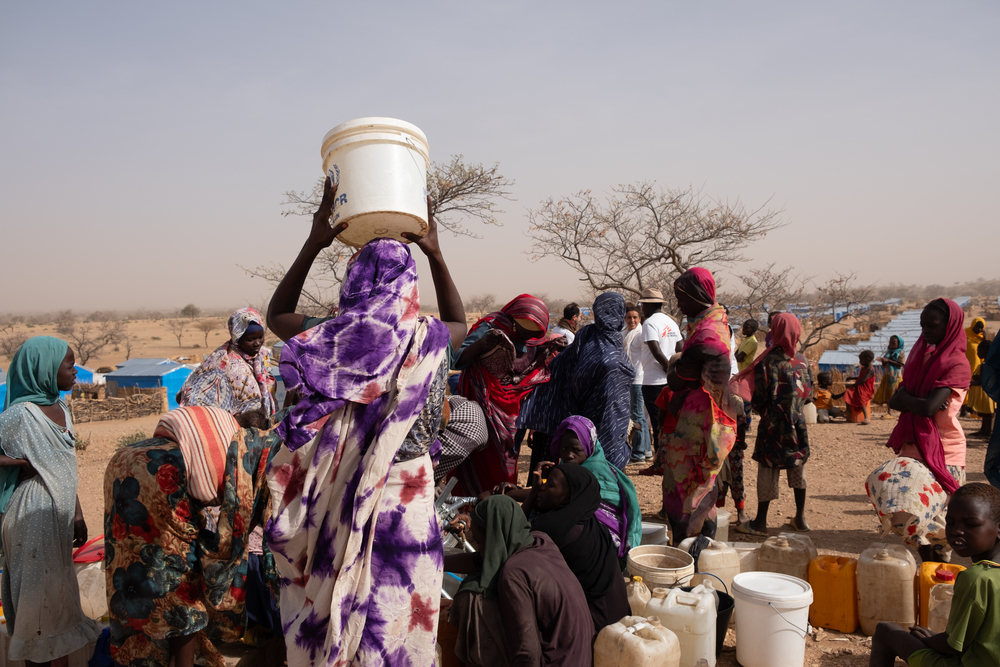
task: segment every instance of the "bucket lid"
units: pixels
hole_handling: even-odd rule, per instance
[[[813,596],[811,587],[807,582],[792,576],[769,572],[747,572],[735,575],[732,588],[736,596],[740,596],[785,604],[803,603],[808,604],[812,602]]]

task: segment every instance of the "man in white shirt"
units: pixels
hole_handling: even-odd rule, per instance
[[[633,382],[630,388],[631,417],[634,427],[631,439],[631,462],[635,463],[641,461],[652,459],[652,450],[649,427],[646,420],[642,392],[643,375],[642,370],[642,350],[645,346],[642,334],[641,319],[641,307],[637,305],[629,305],[626,312],[626,332],[624,338],[624,346],[628,357],[635,371]]]
[[[658,440],[659,430],[659,411],[654,403],[667,382],[668,359],[675,353],[677,343],[682,340],[680,329],[676,322],[662,311],[664,299],[661,291],[654,289],[644,289],[639,302],[643,310],[644,320],[642,327],[642,334],[645,345],[642,350],[642,363],[643,381],[642,394],[646,410],[653,422],[653,431],[654,443]]]
[[[558,335],[562,335],[566,337],[567,345],[572,344],[581,319],[581,310],[577,303],[571,303],[564,307],[563,317],[551,328],[551,333]]]

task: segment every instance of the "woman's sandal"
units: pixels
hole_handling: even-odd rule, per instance
[[[750,527],[750,521],[744,523],[738,524],[734,527],[735,532],[742,534],[758,537],[769,537],[768,533],[757,530]]]
[[[811,532],[811,529],[806,522],[804,529],[797,524],[795,517],[789,517],[789,523],[796,532]]]

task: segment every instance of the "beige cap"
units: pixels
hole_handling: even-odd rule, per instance
[[[641,296],[637,303],[664,303],[665,300],[661,291],[656,289],[647,288],[642,291]]]

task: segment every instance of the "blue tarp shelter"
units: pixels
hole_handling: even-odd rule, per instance
[[[186,379],[193,372],[194,367],[178,363],[168,359],[133,359],[119,365],[117,370],[104,376],[108,382],[114,381],[118,387],[129,387],[148,388],[167,387],[168,409],[175,409],[179,407],[174,398]]]

